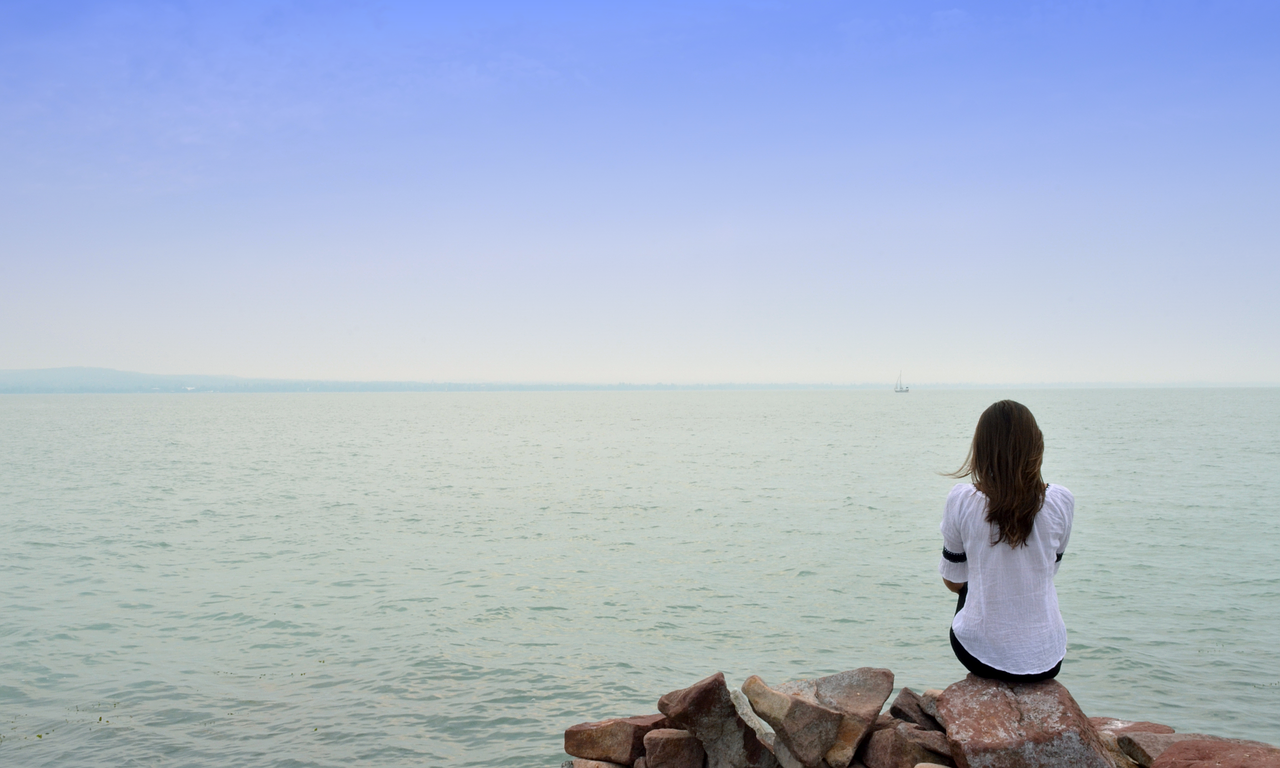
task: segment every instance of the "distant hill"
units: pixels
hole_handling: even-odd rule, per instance
[[[734,385],[617,384],[613,385],[474,383],[369,382],[240,378],[232,376],[147,374],[102,368],[71,367],[64,368],[17,370],[0,370],[0,394],[79,394],[214,393],[369,392],[527,391],[620,391],[730,389],[745,390],[786,389],[848,389],[844,386],[784,384],[774,385]]]
[[[22,370],[0,370],[0,393],[12,394],[63,393],[178,393],[201,392],[291,392],[314,391],[381,391],[404,390],[415,385],[405,384],[331,382],[240,378],[231,376],[149,374],[102,368],[72,367],[65,368]]]

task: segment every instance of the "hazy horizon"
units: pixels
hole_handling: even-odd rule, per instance
[[[1260,1],[1222,5],[965,2],[599,4],[482,2],[462,5],[88,0],[53,5],[19,0],[0,11],[0,369],[88,367],[330,381],[797,383],[949,382],[971,384],[1253,385],[1280,382],[1280,223],[1280,47],[1280,6]]]
[[[490,387],[499,392],[508,387],[517,390],[597,389],[602,390],[659,389],[694,390],[723,388],[728,389],[867,390],[893,387],[897,381],[833,382],[752,382],[590,381],[582,382],[560,381],[469,381],[354,379],[294,379],[251,377],[212,373],[156,373],[92,367],[69,366],[43,369],[0,369],[0,394],[12,392],[15,382],[22,381],[47,387],[56,382],[81,386],[95,375],[109,374],[119,381],[128,381],[135,376],[138,383],[151,379],[190,383],[226,381],[267,385],[304,384],[365,386],[370,385],[452,387],[474,390]],[[1273,388],[1280,385],[1274,382],[1228,382],[1220,383],[1198,382],[1168,383],[1136,382],[914,382],[904,379],[903,383],[911,389],[1094,389],[1119,388],[1123,389],[1162,388]],[[331,389],[327,391],[414,391],[394,388],[358,390]]]

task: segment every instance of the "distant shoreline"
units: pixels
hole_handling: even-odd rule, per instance
[[[224,393],[384,393],[433,392],[631,392],[654,391],[799,391],[892,390],[893,383],[831,384],[798,383],[632,384],[461,382],[352,381],[276,379],[210,375],[150,374],[103,368],[70,367],[45,369],[0,370],[0,394],[201,394]],[[1034,383],[974,384],[958,383],[912,384],[913,389],[1122,389],[1275,388],[1279,384],[1197,383],[1083,383]]]
[[[243,378],[234,376],[149,374],[100,368],[57,368],[53,369],[0,370],[0,394],[190,394],[213,393],[357,393],[436,392],[525,392],[594,391],[818,390],[887,389],[890,384],[863,384],[853,385],[788,383],[754,384],[669,384],[665,383],[645,384],[619,383],[611,384],[555,383],[364,381],[350,381]]]

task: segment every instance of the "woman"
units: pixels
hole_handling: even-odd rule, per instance
[[[1029,409],[1008,399],[994,404],[981,414],[965,464],[954,476],[972,478],[972,484],[957,484],[949,494],[941,526],[944,548],[939,570],[947,587],[960,595],[949,638],[957,658],[973,674],[1007,682],[1036,682],[1057,676],[1066,651],[1066,633],[1053,581],[1070,536],[1075,499],[1065,487],[1043,483],[1040,473],[1044,439]]]

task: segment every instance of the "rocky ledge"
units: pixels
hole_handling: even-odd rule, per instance
[[[1280,768],[1280,748],[1256,742],[1183,732],[1158,724],[1086,716],[1064,686],[1053,680],[1031,684],[1008,684],[970,676],[942,690],[913,691],[904,687],[885,712],[881,712],[895,685],[888,669],[862,668],[820,678],[771,686],[756,675],[730,689],[722,672],[662,696],[656,705],[660,713],[577,724],[565,730],[565,751],[572,757],[561,768],[925,768],[940,766],[981,768]]]

